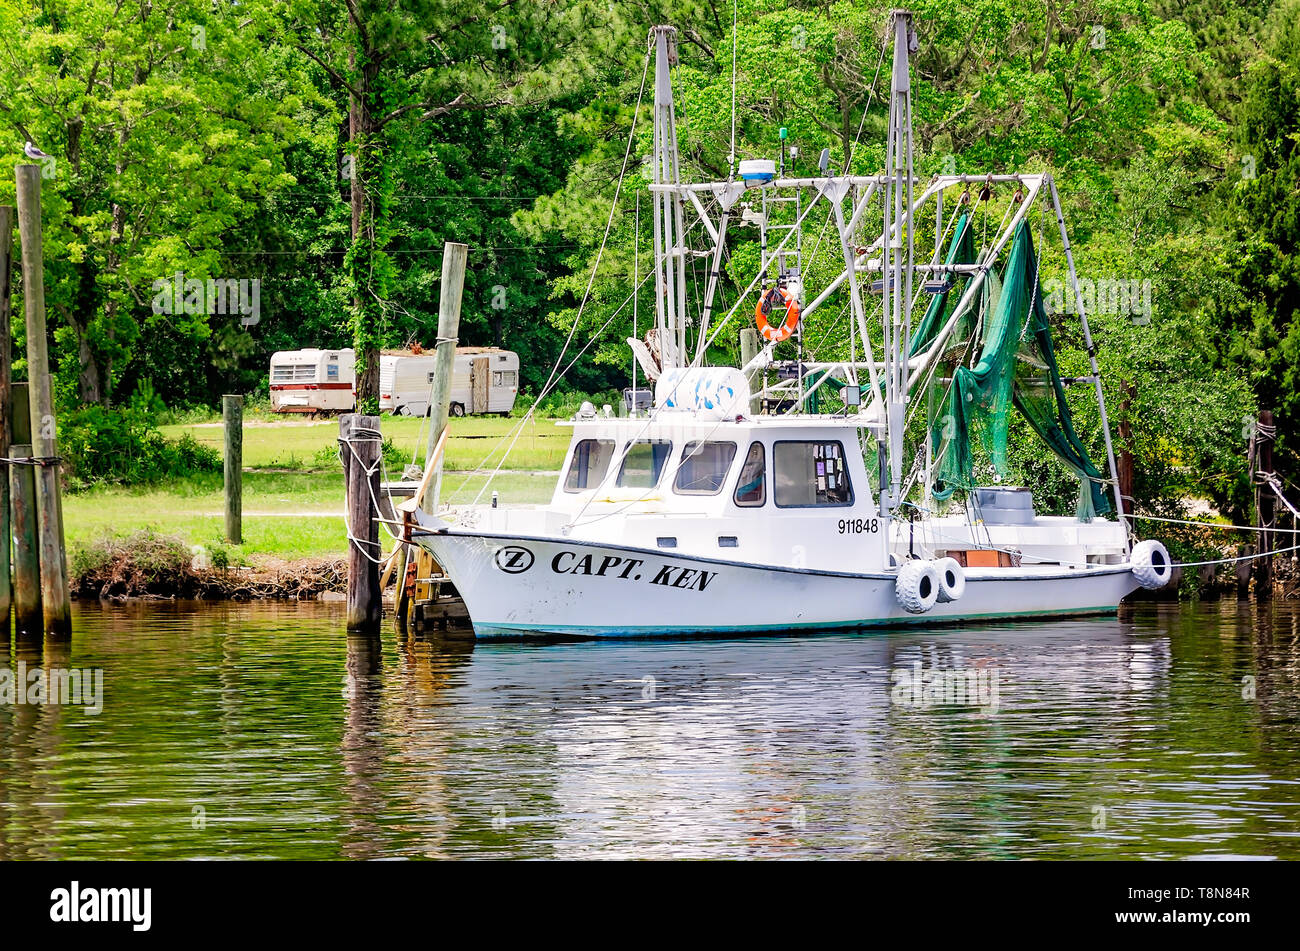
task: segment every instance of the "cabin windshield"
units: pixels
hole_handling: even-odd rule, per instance
[[[598,486],[602,482],[607,471],[614,451],[614,440],[585,439],[578,442],[574,449],[572,460],[565,478],[564,487],[565,492],[577,492]]]
[[[835,506],[851,505],[853,501],[842,444],[837,441],[778,441],[774,446],[775,504],[780,507]]]
[[[763,443],[755,441],[751,444],[741,470],[734,496],[734,501],[737,506],[748,507],[759,507],[764,505],[766,500],[765,453]]]
[[[652,488],[658,485],[664,469],[672,451],[671,441],[655,440],[639,440],[629,445],[624,457],[617,481],[618,487],[643,488]]]
[[[729,441],[691,441],[686,444],[674,483],[674,493],[688,495],[715,495],[721,492],[726,477],[737,451],[737,444]]]

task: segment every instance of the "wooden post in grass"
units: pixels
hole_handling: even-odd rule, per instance
[[[9,457],[13,437],[11,421],[11,333],[10,298],[12,229],[15,219],[13,207],[0,206],[0,459]],[[9,468],[8,463],[0,463],[0,621],[7,640],[12,599],[11,576],[11,546]]]
[[[756,357],[759,351],[758,346],[758,334],[754,328],[745,328],[740,331],[741,367],[745,366]],[[757,416],[761,411],[761,398],[757,384],[761,378],[759,370],[753,370],[747,376],[751,391],[749,410],[751,416]]]
[[[71,635],[71,605],[60,496],[60,467],[57,462],[56,430],[46,332],[41,209],[41,166],[32,164],[16,166],[17,197],[25,307],[32,455],[45,461],[36,466],[37,524],[39,536],[41,585],[45,632],[49,637],[66,637]]]
[[[348,534],[347,628],[349,632],[377,632],[382,618],[382,607],[378,559],[382,556],[373,502],[379,496],[380,479],[378,462],[381,454],[380,421],[378,416],[347,414],[340,416],[340,453],[342,458],[346,490],[345,515]]]
[[[224,430],[224,483],[226,540],[231,544],[242,545],[242,395],[222,395]]]
[[[8,480],[9,494],[12,501],[13,571],[13,604],[16,630],[20,636],[40,637],[43,625],[38,536],[36,513],[36,468],[28,464],[16,464],[9,467]],[[13,459],[32,456],[27,383],[15,383],[11,385],[12,401],[12,425],[14,441],[10,448]]]
[[[434,450],[447,425],[467,256],[467,246],[459,243],[445,242],[441,279],[438,335],[435,356],[435,373],[430,410],[429,431],[425,466],[433,465]],[[436,473],[426,492],[417,499],[417,504],[427,513],[436,512],[440,481]]]

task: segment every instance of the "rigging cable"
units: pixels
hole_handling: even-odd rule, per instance
[[[616,188],[601,243],[582,299],[569,332],[547,380],[533,404],[515,427],[501,438],[485,458],[485,463],[501,444],[513,434],[510,446],[475,498],[475,504],[499,472],[522,432],[525,424],[533,418],[541,402],[568,369],[556,375],[580,323],[598,271],[613,223],[618,204],[618,199],[626,173],[628,161],[635,139],[635,131],[645,88],[651,56],[651,45],[647,44],[642,76],[632,118],[632,122]]]

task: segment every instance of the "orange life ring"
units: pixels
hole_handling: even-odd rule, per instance
[[[774,286],[762,295],[755,310],[756,321],[759,332],[768,342],[780,342],[788,339],[798,327],[800,312],[796,298],[785,288]],[[773,312],[783,301],[785,306],[784,320],[774,327],[770,324],[769,319]]]

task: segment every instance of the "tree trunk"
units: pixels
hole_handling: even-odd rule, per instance
[[[356,407],[358,412],[376,412],[379,393],[379,349],[382,342],[383,300],[386,288],[382,272],[376,281],[375,259],[383,252],[383,234],[386,212],[384,205],[384,157],[380,147],[376,105],[372,101],[378,72],[373,55],[366,55],[366,64],[356,76],[357,94],[350,97],[349,130],[352,160],[351,203],[352,225],[352,248],[349,257],[349,273],[353,294],[353,331],[356,360]]]
[[[1136,393],[1136,385],[1130,382],[1125,382],[1122,387],[1123,397],[1119,409],[1119,421],[1117,429],[1119,446],[1119,452],[1116,460],[1117,474],[1124,516],[1131,516],[1134,511],[1134,454],[1132,450],[1132,430],[1130,421],[1133,403]]]
[[[76,335],[78,346],[78,399],[85,404],[103,404],[107,398],[102,384],[103,375],[90,341],[89,325],[101,304],[94,265],[89,261],[84,261],[79,268],[76,297],[71,308],[58,308]]]

